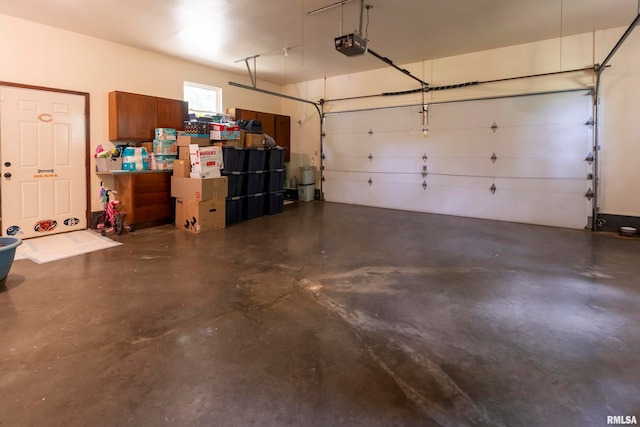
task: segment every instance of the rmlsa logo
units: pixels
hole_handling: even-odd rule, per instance
[[[607,416],[607,424],[618,425],[637,425],[637,421],[636,416]]]

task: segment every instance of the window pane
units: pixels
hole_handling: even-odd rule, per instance
[[[189,104],[189,113],[194,113],[198,115],[211,115],[219,113],[221,109],[220,101],[221,99],[221,89],[216,87],[187,82],[184,82],[184,98]]]

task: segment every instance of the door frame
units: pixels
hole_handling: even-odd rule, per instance
[[[85,100],[85,183],[86,201],[85,212],[87,228],[89,228],[91,223],[91,207],[90,188],[91,184],[90,165],[90,160],[89,156],[90,150],[90,93],[84,92],[39,86],[10,82],[0,81],[0,86],[4,86],[18,88],[60,93],[82,96]],[[2,226],[2,221],[0,217],[0,230]],[[2,202],[1,195],[0,196],[0,207]]]

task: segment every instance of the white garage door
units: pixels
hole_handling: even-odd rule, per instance
[[[328,114],[325,121],[324,156],[324,193],[326,201],[471,217],[584,229],[592,212],[592,205],[586,195],[593,186],[590,176],[593,172],[591,164],[585,160],[592,151],[592,126],[588,125],[593,113],[592,91],[565,92],[429,105],[429,130],[427,138],[423,134],[422,115],[420,106],[380,110]]]

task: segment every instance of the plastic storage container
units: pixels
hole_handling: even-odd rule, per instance
[[[298,186],[298,200],[306,202],[312,201],[314,200],[315,190],[315,184],[308,184],[304,185],[300,184]]]
[[[279,191],[277,192],[272,192],[267,194],[265,200],[265,215],[271,215],[283,212],[284,200],[284,191]]]
[[[222,176],[226,176],[228,180],[228,197],[232,197],[241,196],[245,194],[245,190],[246,172],[230,172],[226,170],[222,170],[221,173]]]
[[[246,157],[247,149],[238,147],[223,146],[223,157],[224,171],[235,172],[246,172]]]
[[[250,171],[246,173],[246,193],[247,195],[265,192],[266,176],[267,175],[266,171]]]
[[[266,150],[263,148],[247,148],[247,171],[259,171],[266,170]]]
[[[246,200],[246,219],[250,220],[264,215],[265,199],[265,193],[259,193],[257,194],[247,195]]]
[[[284,178],[285,174],[284,169],[275,169],[273,170],[269,170],[267,174],[267,178],[266,189],[267,192],[275,192],[284,190]]]
[[[275,147],[267,150],[267,169],[283,169],[285,162],[284,163],[285,157],[285,148],[281,147]]]
[[[245,218],[244,216],[246,212],[246,196],[241,196],[237,197],[230,197],[226,199],[226,226],[240,222]]]
[[[299,184],[301,185],[305,185],[314,184],[315,182],[316,172],[316,168],[313,166],[301,166],[300,169],[300,180]]]

